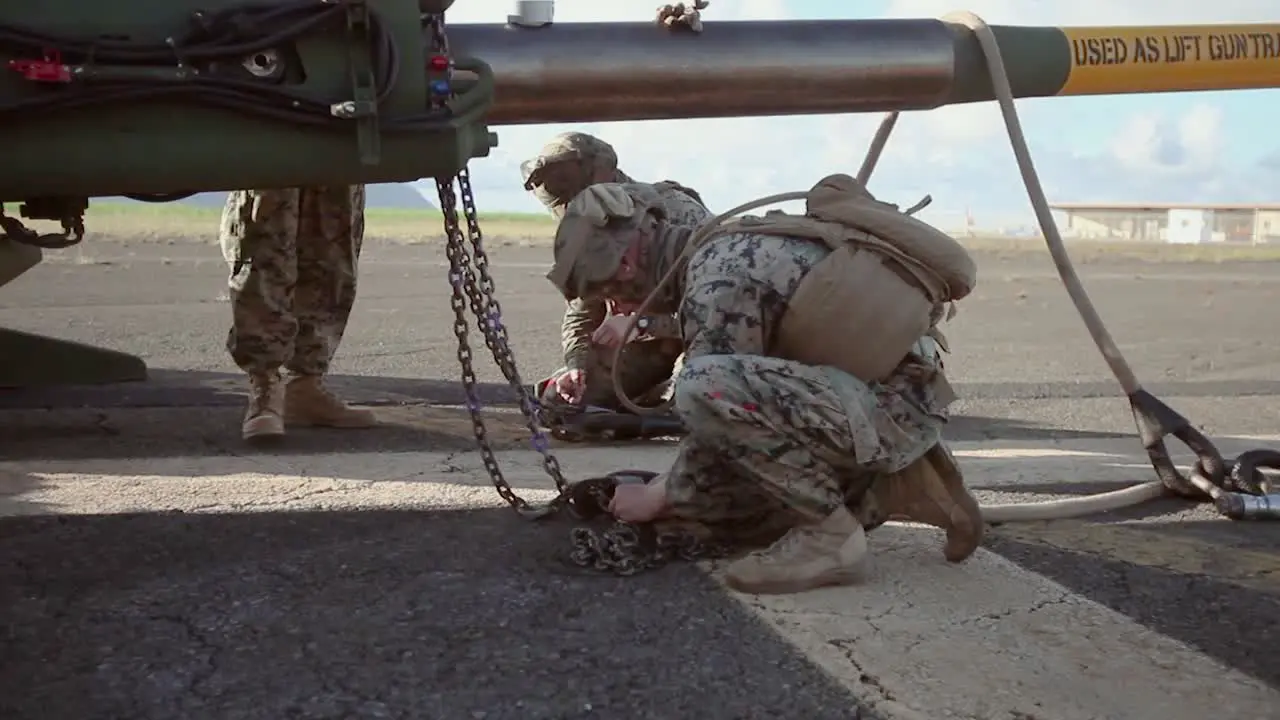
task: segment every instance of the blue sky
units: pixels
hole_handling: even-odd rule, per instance
[[[1280,90],[1025,100],[1018,106],[1048,194],[1055,201],[1138,202],[1280,202],[1280,140],[1272,128],[1280,110]],[[616,145],[623,170],[640,180],[674,179],[697,188],[716,210],[770,193],[804,188],[830,172],[855,172],[879,117],[874,115],[840,115],[797,118],[749,118],[542,126],[498,127],[500,145],[489,157],[474,161],[471,168],[481,211],[535,211],[539,207],[520,187],[517,166],[554,133],[573,128],[597,134]],[[871,187],[883,199],[909,206],[927,192],[935,198],[927,218],[943,227],[959,227],[968,212],[981,228],[1029,226],[1031,218],[997,109],[992,102],[910,114],[900,122]],[[714,0],[704,14],[705,21],[879,17],[938,17],[959,8],[974,11],[991,23],[1040,26],[1125,25],[1280,21],[1278,0],[1074,0],[1070,3],[1042,0],[874,0],[867,2],[824,0]],[[557,0],[557,21],[650,21],[656,2],[629,0]],[[459,0],[447,16],[451,23],[503,22],[515,3],[509,0]],[[804,139],[783,164],[758,152],[760,136]],[[675,134],[698,139],[689,147],[672,147],[655,139]]]

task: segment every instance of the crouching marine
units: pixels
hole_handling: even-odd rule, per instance
[[[644,193],[622,184],[594,184],[569,203],[555,240],[555,264],[548,277],[569,300],[617,289],[622,260],[637,243],[655,243],[669,253],[679,248],[679,264],[671,288],[658,288],[657,295],[676,304],[683,331],[684,364],[674,384],[673,403],[687,430],[672,466],[646,483],[618,483],[603,502],[621,523],[651,525],[659,541],[604,549],[601,544],[628,542],[634,531],[575,534],[579,563],[652,565],[651,560],[617,560],[626,554],[678,547],[680,556],[692,555],[691,546],[751,551],[728,566],[726,583],[744,593],[792,592],[858,580],[868,555],[866,532],[891,519],[922,522],[946,531],[944,556],[953,563],[969,557],[982,541],[983,525],[979,509],[940,434],[955,394],[946,379],[941,356],[948,346],[938,327],[952,304],[972,291],[977,269],[966,251],[949,236],[873,197],[850,176],[832,174],[808,191],[805,214],[774,213],[737,219],[702,231],[668,225]]]
[[[635,309],[606,292],[590,298],[578,298],[568,301],[561,325],[563,366],[533,386],[542,408],[542,418],[554,436],[561,440],[614,439],[678,435],[683,433],[682,424],[672,415],[638,417],[619,404],[612,363],[617,362],[616,378],[622,392],[645,405],[663,401],[683,350],[678,323],[672,314],[657,313],[637,320],[638,337],[623,341],[617,336]],[[653,212],[664,212],[664,220],[671,225],[697,226],[713,218],[697,192],[673,181],[639,184],[620,170],[615,149],[604,140],[584,133],[570,132],[554,136],[535,157],[522,164],[523,185],[559,219],[570,201],[590,185],[601,182],[647,185]],[[654,284],[655,279],[637,275],[631,282]],[[645,267],[658,267],[662,259],[646,260]],[[648,254],[651,249],[637,245],[636,254]]]

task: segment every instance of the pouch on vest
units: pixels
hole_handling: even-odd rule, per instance
[[[775,336],[770,354],[808,364],[833,366],[871,383],[890,376],[920,338],[933,333],[948,304],[969,295],[976,281],[976,267],[966,249],[946,234],[873,198],[853,177],[832,174],[810,189],[804,216],[776,212],[726,223],[718,233],[752,232],[800,237],[822,241],[833,251],[805,275],[791,299]]]
[[[654,188],[663,189],[668,188],[676,190],[684,194],[692,199],[700,205],[706,207],[705,203],[698,192],[681,184],[671,180],[665,180],[654,184]]]

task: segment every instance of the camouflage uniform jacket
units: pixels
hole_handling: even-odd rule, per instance
[[[562,345],[565,367],[572,369],[583,369],[587,367],[592,349],[591,336],[612,311],[604,300],[590,301],[579,299],[569,303],[562,321]],[[713,213],[684,191],[669,185],[661,185],[657,189],[663,201],[668,223],[690,227],[696,227],[714,218]],[[681,338],[681,328],[674,316],[656,318],[648,333],[656,338]]]

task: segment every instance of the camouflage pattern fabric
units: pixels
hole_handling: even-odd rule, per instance
[[[340,343],[356,297],[358,261],[364,232],[365,186],[336,186],[267,190],[242,190],[229,193],[221,218],[220,239],[224,256],[231,267],[229,286],[233,320],[226,346],[237,366],[251,375],[267,374],[284,368],[297,375],[325,375]]]
[[[525,189],[531,191],[537,199],[555,215],[561,217],[568,202],[589,185],[600,182],[631,182],[631,179],[617,169],[618,158],[615,150],[610,144],[597,137],[582,132],[566,132],[553,137],[535,157],[521,163],[521,173]]]
[[[618,358],[622,365],[618,375],[618,381],[629,398],[643,404],[657,403],[664,396],[679,364],[683,349],[678,341],[661,339],[632,342],[624,346]],[[612,348],[590,353],[586,364],[582,368],[585,372],[585,388],[581,405],[607,408],[621,412],[625,410],[617,396],[612,379],[612,363],[615,356]],[[562,367],[547,380],[539,398],[544,407],[555,409],[567,405],[556,392],[551,379],[568,370]]]
[[[693,228],[699,227],[713,218],[714,214],[685,188],[666,182],[653,184],[665,215],[667,224]]]
[[[562,321],[561,331],[564,365],[553,373],[552,378],[570,369],[583,369],[586,376],[585,404],[622,410],[612,380],[611,365],[614,355],[614,349],[595,347],[591,341],[592,334],[613,311],[610,301],[600,298],[580,298],[569,302]],[[658,399],[676,371],[683,349],[674,315],[668,315],[676,332],[654,332],[655,338],[628,343],[621,352],[618,380],[628,397],[643,400]],[[715,216],[688,193],[671,184],[663,183],[652,186],[669,225],[695,228]],[[542,396],[542,404],[554,407],[563,404],[553,389]],[[642,294],[646,296],[657,282],[656,278],[646,278]],[[664,308],[656,307],[650,309],[650,315],[661,314]],[[652,267],[661,267],[663,263],[648,263]],[[654,254],[661,252],[655,247]]]
[[[754,234],[737,234],[711,242],[694,253],[687,268],[681,312],[686,343],[684,367],[675,383],[675,405],[689,432],[680,444],[678,457],[667,475],[667,490],[674,512],[658,524],[686,528],[691,522],[701,526],[719,542],[754,545],[769,543],[797,524],[820,520],[844,503],[866,526],[873,527],[884,521],[867,492],[873,483],[915,461],[940,440],[947,408],[935,398],[933,381],[941,367],[938,348],[931,338],[922,338],[890,379],[883,383],[867,383],[834,368],[809,366],[768,356],[770,337],[780,321],[788,299],[804,274],[830,251],[810,240]]]
[[[563,319],[561,333],[566,367],[584,367],[592,351],[590,337],[609,312],[606,301],[602,299],[581,299],[570,302]],[[657,188],[663,209],[667,214],[669,224],[695,228],[713,218],[711,211],[695,201],[688,195],[674,188]]]

